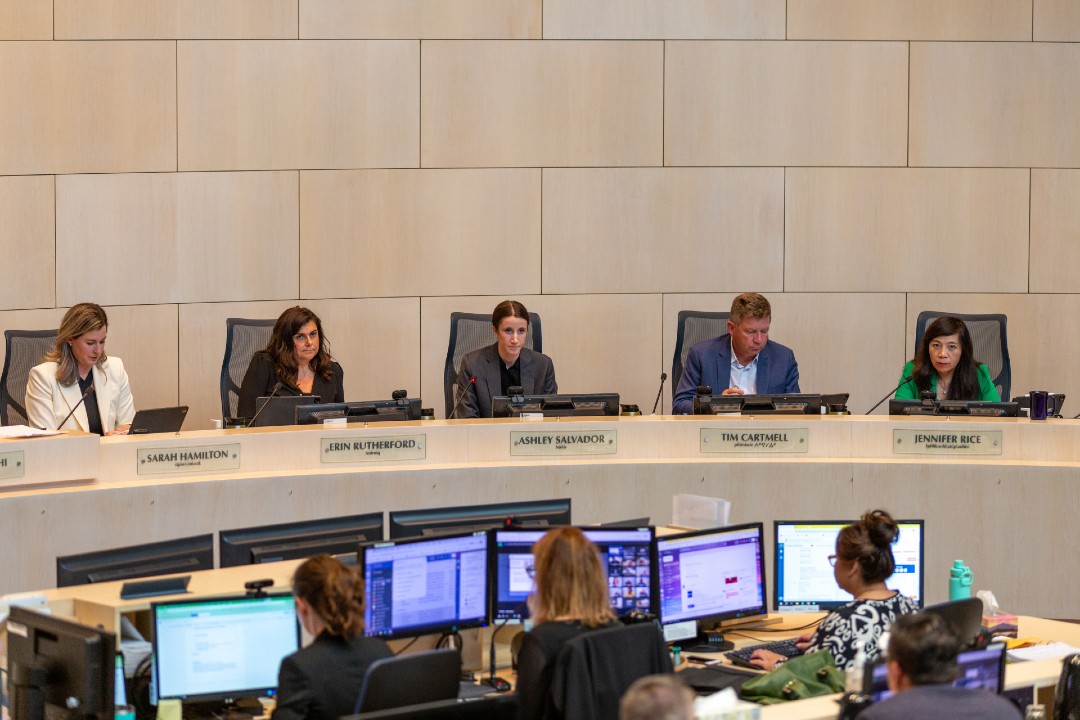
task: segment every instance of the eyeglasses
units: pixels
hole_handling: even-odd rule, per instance
[[[535,564],[530,564],[525,567],[526,575],[531,579],[535,578]]]
[[[835,568],[838,557],[837,555],[832,555],[828,556],[828,561],[830,565],[830,566]]]

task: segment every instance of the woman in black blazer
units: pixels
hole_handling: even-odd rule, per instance
[[[249,419],[257,413],[257,398],[271,396],[277,386],[276,396],[315,395],[324,403],[344,401],[343,378],[342,368],[332,357],[319,317],[307,308],[297,306],[285,310],[277,320],[266,348],[254,354],[243,379],[238,399],[237,416]]]
[[[295,572],[293,584],[297,613],[303,626],[315,638],[312,643],[282,660],[279,672],[277,703],[272,720],[333,720],[353,713],[365,673],[371,663],[393,655],[384,641],[364,636],[363,620],[364,594],[363,580],[357,573],[330,556],[320,554],[305,561]]]

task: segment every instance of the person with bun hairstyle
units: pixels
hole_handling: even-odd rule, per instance
[[[892,546],[899,534],[899,526],[885,510],[874,510],[863,515],[858,522],[841,529],[837,538],[834,555],[829,557],[838,586],[854,597],[853,601],[829,613],[813,634],[799,636],[797,644],[805,653],[826,648],[831,651],[839,669],[844,670],[851,666],[861,644],[867,661],[876,660],[881,653],[877,643],[898,616],[917,611],[917,605],[912,599],[888,588],[885,582],[893,573],[895,566]],[[751,655],[751,663],[770,671],[784,662],[783,656],[769,651],[757,650]]]
[[[492,314],[492,328],[496,339],[495,343],[465,355],[462,360],[457,382],[458,392],[464,394],[454,418],[492,418],[492,397],[506,396],[510,387],[521,386],[525,395],[545,395],[558,393],[558,389],[552,361],[548,356],[524,347],[529,325],[529,314],[522,302],[506,300],[497,305]]]
[[[293,586],[297,614],[303,627],[314,639],[311,644],[284,658],[280,664],[277,699],[273,720],[332,720],[353,713],[365,673],[371,663],[393,655],[384,641],[364,636],[364,587],[362,577],[329,555],[318,555],[306,560],[294,571]]]
[[[933,321],[925,331],[914,360],[907,362],[902,371],[901,379],[911,378],[897,389],[894,399],[919,399],[922,391],[930,391],[939,400],[967,400],[999,402],[1001,398],[986,365],[979,362],[974,356],[973,345],[967,326],[961,319],[953,316],[942,316]]]
[[[523,636],[518,658],[517,687],[521,720],[535,720],[551,717],[550,693],[556,661],[564,643],[584,633],[618,624],[609,604],[609,593],[606,578],[597,547],[577,528],[563,527],[549,530],[533,547],[534,567],[534,589],[527,602],[534,627]]]

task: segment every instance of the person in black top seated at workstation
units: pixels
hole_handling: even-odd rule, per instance
[[[529,612],[535,627],[524,635],[518,655],[517,687],[521,720],[538,720],[552,716],[550,693],[556,661],[564,643],[579,635],[594,630],[618,625],[609,603],[609,590],[597,547],[577,528],[563,527],[548,531],[533,547],[535,589],[528,599]]]
[[[891,547],[898,537],[900,527],[884,509],[865,513],[855,524],[842,528],[837,537],[834,555],[829,558],[834,568],[834,576],[839,587],[854,597],[853,601],[829,613],[813,634],[799,636],[797,645],[804,653],[827,648],[831,651],[839,669],[846,670],[853,663],[861,644],[867,662],[879,658],[878,640],[898,616],[917,611],[917,604],[910,598],[888,588],[885,582],[894,572],[895,562]],[[758,649],[751,656],[751,662],[764,669],[772,670],[787,659],[774,652]]]
[[[558,393],[552,361],[548,356],[524,347],[529,325],[529,313],[522,303],[506,299],[497,305],[492,314],[492,325],[496,343],[467,354],[462,360],[457,382],[458,392],[464,394],[455,418],[492,418],[492,397],[506,396],[510,387],[521,386],[525,395],[545,395]]]
[[[329,555],[319,555],[306,560],[295,572],[293,584],[297,613],[303,626],[314,639],[312,643],[282,660],[279,672],[277,703],[272,720],[333,720],[353,713],[366,670],[375,661],[393,656],[390,649],[381,639],[365,637],[363,622],[364,594],[363,580],[357,573]]]
[[[343,373],[341,366],[333,359],[319,317],[307,308],[297,306],[285,310],[276,321],[266,348],[254,354],[243,379],[238,399],[237,416],[251,419],[258,410],[258,397],[270,397],[280,382],[275,396],[288,396],[310,395],[318,396],[323,403],[344,402]]]
[[[1019,720],[1020,711],[1007,700],[987,690],[955,687],[950,683],[956,678],[959,643],[946,622],[936,614],[917,613],[898,618],[892,625],[888,647],[888,684],[893,696],[861,712],[858,717],[867,720],[906,720],[911,717],[929,720]]]

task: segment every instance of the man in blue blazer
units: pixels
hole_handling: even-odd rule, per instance
[[[766,298],[756,293],[743,293],[734,299],[727,324],[728,334],[695,344],[688,353],[674,399],[673,414],[690,414],[693,410],[693,401],[698,385],[710,385],[714,394],[787,394],[800,392],[798,367],[792,349],[767,339],[771,320],[771,306]]]

